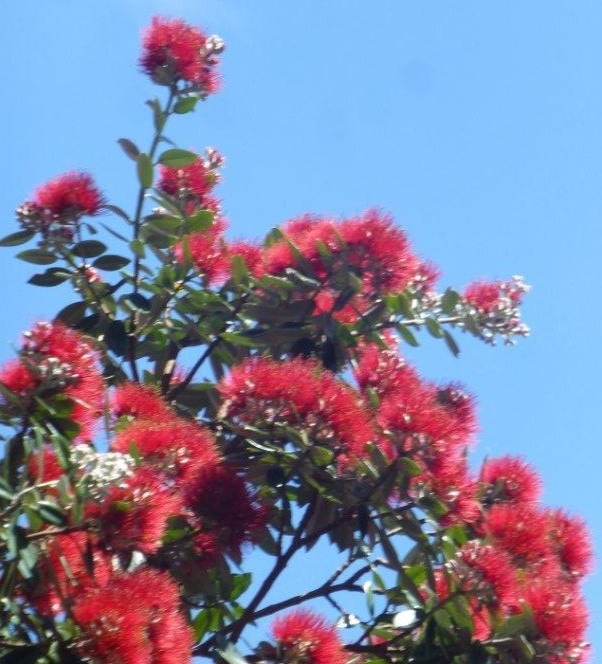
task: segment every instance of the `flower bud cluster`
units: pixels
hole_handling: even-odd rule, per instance
[[[114,485],[118,485],[123,479],[132,475],[134,471],[135,461],[130,454],[118,452],[99,452],[88,445],[76,445],[71,451],[70,460],[82,474],[82,480],[87,483],[91,499],[96,500],[102,500],[105,496],[107,489]]]
[[[530,286],[526,284],[522,276],[513,276],[510,280],[490,283],[486,282],[475,282],[466,288],[457,309],[462,318],[457,326],[475,334],[488,343],[494,344],[498,336],[503,338],[505,344],[510,345],[515,343],[515,337],[527,337],[530,333],[529,327],[521,321],[521,316],[519,308],[524,294],[530,290]]]

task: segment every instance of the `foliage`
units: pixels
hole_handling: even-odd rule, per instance
[[[217,660],[322,664],[351,662],[562,663],[584,661],[587,617],[579,589],[592,555],[582,520],[539,505],[539,480],[534,470],[518,458],[489,459],[475,476],[465,460],[477,427],[473,400],[458,384],[438,385],[423,379],[401,354],[399,345],[416,346],[425,332],[459,353],[453,332],[462,331],[488,343],[510,342],[528,333],[518,311],[526,286],[518,276],[504,282],[475,282],[462,291],[437,289],[437,270],[416,255],[403,231],[377,209],[343,220],[308,215],[288,221],[258,244],[228,241],[219,201],[214,195],[223,159],[213,147],[200,154],[175,147],[165,134],[168,120],[192,113],[217,87],[216,66],[224,44],[181,21],[155,18],[144,38],[140,67],[166,94],[148,102],[155,132],[145,152],[125,137],[117,142],[133,164],[138,190],[132,213],[109,203],[88,173],[70,172],[48,182],[16,211],[20,228],[0,241],[7,248],[28,244],[16,257],[39,267],[29,282],[37,287],[71,286],[75,298],[50,322],[38,323],[24,336],[18,357],[0,369],[0,409],[4,446],[0,477],[0,656],[3,662],[104,662],[176,664],[197,655]],[[317,545],[332,553],[332,568],[324,579],[310,574],[303,595],[287,595],[287,564]],[[240,642],[258,621],[275,615],[271,638],[240,654]],[[250,572],[248,554],[253,548],[265,556],[264,575]],[[329,604],[329,619],[314,613],[312,600]],[[275,586],[286,599],[267,601]]]

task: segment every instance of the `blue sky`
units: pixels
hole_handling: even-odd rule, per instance
[[[371,3],[348,0],[260,1],[219,0],[25,0],[1,4],[0,29],[4,54],[0,67],[4,88],[2,117],[4,166],[0,198],[4,235],[16,229],[12,211],[42,182],[73,167],[89,170],[113,202],[132,208],[136,185],[131,165],[114,142],[123,135],[145,146],[150,134],[150,120],[143,102],[157,91],[136,69],[140,32],[154,13],[182,17],[221,35],[229,46],[223,58],[223,92],[203,105],[195,115],[176,120],[168,134],[184,148],[218,147],[227,158],[221,193],[233,236],[258,238],[278,222],[307,211],[345,216],[377,205],[391,212],[410,235],[418,252],[441,266],[444,285],[462,286],[474,278],[524,275],[533,287],[523,310],[534,335],[514,348],[489,348],[461,336],[462,356],[458,361],[429,338],[414,357],[426,377],[461,381],[478,396],[482,435],[474,456],[520,453],[536,466],[544,479],[544,502],[584,515],[593,530],[597,551],[602,545],[599,472],[601,461],[600,391],[602,323],[597,308],[602,285],[599,255],[602,248],[602,90],[600,81],[602,5],[594,0],[569,3],[558,0],[438,1],[383,0]],[[0,337],[0,360],[9,357],[20,332],[65,304],[69,293],[26,285],[32,267],[12,259],[13,249],[0,253],[0,296],[3,310]],[[592,613],[591,641],[602,650],[602,580],[596,573],[586,586]]]

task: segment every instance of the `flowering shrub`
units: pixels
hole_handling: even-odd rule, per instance
[[[182,21],[156,17],[144,35],[139,67],[166,92],[165,100],[151,99],[154,133],[146,152],[124,137],[118,143],[134,164],[139,190],[131,213],[107,202],[90,175],[74,171],[48,182],[17,210],[18,229],[0,241],[5,247],[34,243],[17,257],[44,268],[29,280],[38,287],[71,284],[76,297],[52,321],[36,323],[25,335],[17,358],[0,368],[0,418],[5,444],[0,470],[0,660],[6,662],[129,664],[181,664],[197,656],[239,664],[245,661],[291,664],[480,663],[585,663],[587,616],[580,585],[591,567],[591,543],[582,519],[540,504],[540,477],[521,457],[490,458],[474,473],[466,459],[478,429],[473,396],[457,383],[438,385],[426,379],[404,358],[404,345],[416,346],[423,332],[443,341],[457,355],[456,330],[492,343],[512,343],[529,332],[520,317],[520,305],[527,288],[522,279],[473,283],[462,291],[438,288],[439,270],[420,258],[391,217],[376,208],[343,220],[308,215],[287,221],[261,243],[229,242],[216,191],[222,158],[213,147],[200,154],[174,147],[164,131],[170,118],[188,114],[218,87],[217,65],[223,42]],[[308,573],[303,594],[286,593],[288,563],[321,542],[326,566]],[[269,559],[264,576],[251,572],[250,551]],[[95,219],[101,212],[112,216],[109,236]],[[253,624],[271,635],[254,644]]]

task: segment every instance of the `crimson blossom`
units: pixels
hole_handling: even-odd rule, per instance
[[[203,96],[216,92],[219,86],[219,80],[215,69],[218,62],[217,56],[223,49],[223,43],[218,37],[205,35],[201,30],[179,19],[168,19],[160,17],[154,17],[150,26],[145,32],[143,40],[143,52],[140,58],[140,67],[156,84],[173,85],[181,81],[191,84],[194,91]]]

